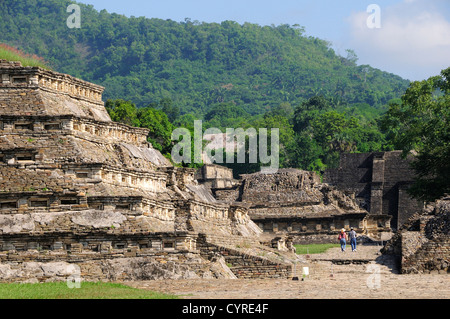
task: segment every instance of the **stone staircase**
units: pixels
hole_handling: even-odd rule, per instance
[[[217,235],[205,234],[201,234],[197,243],[197,248],[200,248],[201,254],[204,258],[211,259],[218,255],[223,257],[227,266],[235,275],[238,278],[252,279],[257,278],[291,278],[293,265],[290,259],[296,256],[291,253],[291,258],[283,256],[283,252],[278,252],[271,248],[262,245],[254,239],[235,236],[222,237]]]

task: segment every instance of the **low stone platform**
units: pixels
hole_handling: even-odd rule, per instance
[[[392,259],[387,258],[379,253],[381,246],[359,246],[356,252],[341,253],[339,248],[334,248],[322,254],[312,255],[303,263],[299,261],[296,268],[297,274],[301,279],[302,267],[308,266],[310,274],[303,280],[281,279],[205,279],[126,282],[126,284],[136,288],[153,290],[177,295],[184,299],[349,299],[450,299],[450,278],[444,275],[432,274],[400,274],[391,266]],[[364,264],[352,263],[357,260],[367,262]],[[339,264],[334,262],[339,261],[350,262]]]

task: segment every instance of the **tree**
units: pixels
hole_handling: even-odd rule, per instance
[[[140,127],[151,129],[148,138],[148,139],[156,149],[160,150],[164,154],[169,154],[171,150],[172,146],[171,134],[174,128],[170,122],[167,115],[161,110],[150,107],[138,109],[138,116],[140,123]]]
[[[319,146],[320,145],[325,152],[323,158],[323,163],[330,167],[336,167],[338,163],[340,153],[345,152],[355,152],[357,149],[355,141],[355,134],[356,130],[359,126],[357,119],[353,117],[348,118],[342,113],[334,111],[328,111],[315,118],[311,123],[313,136]]]
[[[330,107],[329,103],[325,97],[321,95],[317,95],[312,97],[308,100],[304,102],[295,109],[294,114],[294,120],[293,118],[294,124],[293,129],[297,132],[301,132],[305,130],[310,126],[312,121],[322,112],[326,110]]]
[[[293,128],[296,134],[294,144],[288,148],[290,162],[296,167],[309,170],[320,171],[328,167],[337,167],[339,160],[340,153],[380,151],[385,147],[386,142],[384,136],[379,130],[378,126],[375,121],[368,121],[364,116],[360,116],[364,120],[360,120],[351,114],[356,110],[351,108],[341,108],[339,111],[331,108],[329,100],[323,96],[317,95],[304,102],[295,109],[293,120]]]
[[[353,51],[355,50],[348,49],[346,50],[347,54],[346,59],[350,65],[356,65],[356,64],[358,60],[357,54]]]
[[[351,139],[348,133],[351,129],[357,127],[357,120],[354,118],[347,119],[344,114],[333,111],[324,113],[315,119],[312,124],[315,138],[322,147],[329,148],[333,151],[346,151],[347,146],[343,145],[349,143]]]
[[[161,110],[150,107],[142,108],[138,109],[134,103],[120,99],[116,100],[109,100],[105,103],[105,107],[111,117],[112,121],[119,122],[132,126],[146,128],[150,130],[148,137],[148,140],[153,146],[164,154],[169,154],[172,146],[171,135],[174,128],[170,122],[167,115]]]
[[[402,96],[401,103],[392,103],[382,122],[382,129],[388,131],[395,147],[402,150],[405,157],[412,152],[416,154],[413,159],[411,164],[416,173],[415,181],[409,191],[412,196],[420,200],[433,201],[450,192],[450,67],[441,72],[441,76],[435,76],[423,81],[414,81]]]
[[[159,108],[166,114],[168,118],[171,123],[174,123],[177,118],[179,117],[180,113],[180,109],[178,106],[174,105],[172,100],[169,98],[164,98],[159,101],[159,104],[155,103],[148,105],[151,107],[155,108]]]
[[[132,126],[136,126],[137,127],[141,125],[137,117],[137,109],[134,103],[120,99],[114,100],[108,99],[105,104],[105,107],[108,112],[110,116],[112,121],[119,122]]]
[[[204,118],[207,123],[205,123],[207,127],[215,127],[223,130],[227,128],[233,128],[249,126],[246,122],[246,118],[249,117],[249,114],[237,106],[232,103],[219,103],[213,107],[210,111],[205,114]]]
[[[290,166],[306,170],[319,172],[325,169],[326,165],[321,161],[324,155],[324,151],[310,135],[304,132],[299,133],[301,134],[295,134],[294,139],[294,143],[288,146],[289,148],[289,162]]]

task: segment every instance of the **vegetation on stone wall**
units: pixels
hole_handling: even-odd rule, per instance
[[[24,66],[36,66],[41,67],[46,69],[50,69],[49,67],[42,57],[38,57],[37,55],[33,55],[25,53],[15,48],[3,43],[0,43],[0,59],[11,61],[19,61]]]

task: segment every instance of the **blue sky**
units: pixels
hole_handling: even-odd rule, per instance
[[[411,80],[422,80],[438,74],[441,70],[450,66],[450,0],[279,0],[118,0],[77,0],[79,2],[93,5],[95,9],[122,14],[129,16],[168,19],[176,21],[183,21],[188,18],[202,22],[220,22],[226,20],[232,20],[240,23],[249,22],[261,25],[298,24],[306,28],[306,35],[328,40],[337,53],[346,56],[346,49],[353,49],[359,58],[358,64],[368,64],[379,69],[396,74]],[[367,21],[373,12],[366,12],[369,4],[376,4],[380,9],[380,28],[368,28]]]

